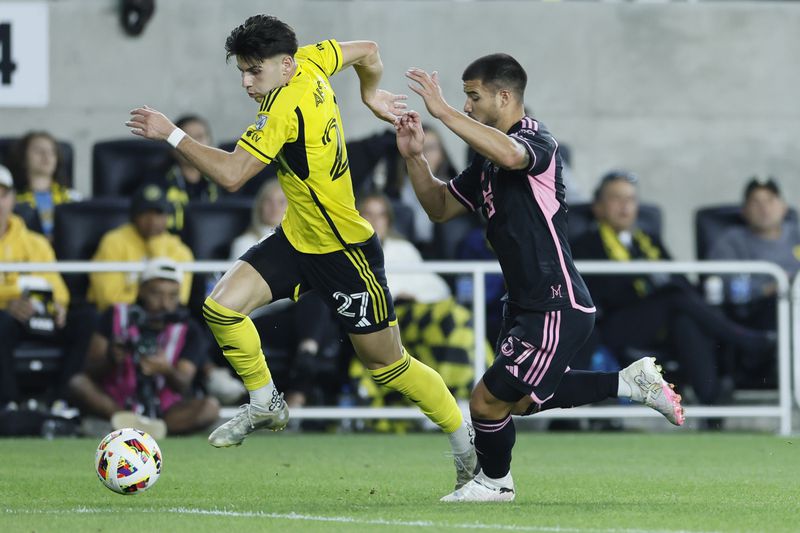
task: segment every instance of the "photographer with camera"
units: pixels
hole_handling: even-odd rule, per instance
[[[116,304],[104,313],[91,339],[84,372],[75,376],[70,383],[73,399],[85,414],[98,416],[111,422],[113,428],[134,427],[146,431],[158,439],[169,434],[185,434],[204,428],[217,420],[219,413],[219,403],[213,398],[194,397],[191,392],[191,386],[198,368],[204,364],[207,352],[206,339],[200,327],[179,304],[183,273],[171,259],[161,258],[149,261],[142,275],[136,304]]]
[[[37,385],[46,388],[43,399],[52,406],[53,414],[64,415],[69,409],[65,401],[68,381],[82,366],[87,344],[85,328],[94,321],[95,311],[88,306],[69,306],[69,293],[61,275],[55,272],[26,272],[25,263],[56,261],[53,248],[44,236],[28,228],[22,218],[14,214],[15,190],[12,176],[6,167],[0,165],[0,262],[19,263],[18,272],[0,273],[0,415],[17,410],[27,394],[17,374],[14,352],[24,341],[63,348],[63,354],[58,363],[58,371],[48,383],[39,377]]]

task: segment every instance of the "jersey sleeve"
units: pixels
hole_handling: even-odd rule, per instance
[[[528,152],[530,160],[529,165],[525,170],[528,174],[540,174],[546,171],[550,164],[550,162],[556,151],[557,145],[554,139],[548,135],[544,135],[532,130],[521,130],[509,136],[519,143]]]
[[[483,196],[480,181],[480,177],[483,159],[477,155],[467,168],[447,183],[448,189],[453,196],[470,211],[475,211],[483,205]]]
[[[317,66],[328,78],[342,69],[342,53],[341,46],[334,38],[311,45],[300,47],[295,55],[299,58],[308,60]]]
[[[270,99],[276,99],[278,95],[272,93],[281,91],[278,89],[267,95],[254,123],[250,125],[236,144],[265,164],[270,164],[280,151],[285,143],[295,141],[297,134],[296,114],[292,113],[282,113],[270,109]]]

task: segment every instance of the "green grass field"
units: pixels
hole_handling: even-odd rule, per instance
[[[800,442],[770,435],[673,433],[663,434],[556,434],[521,432],[518,437],[513,470],[518,498],[511,504],[443,504],[437,499],[449,491],[454,477],[444,436],[433,434],[394,435],[256,434],[238,449],[213,450],[202,437],[163,440],[164,469],[158,484],[142,495],[118,496],[102,486],[93,471],[95,440],[77,439],[0,439],[0,532],[60,531],[98,532],[113,531],[219,532],[260,531],[565,531],[586,532],[635,531],[800,531]]]

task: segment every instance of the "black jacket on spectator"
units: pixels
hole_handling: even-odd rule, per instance
[[[640,275],[583,275],[598,311],[598,321],[607,314],[630,305],[655,292],[668,280],[679,284],[686,283],[680,276],[665,277],[667,276]],[[573,258],[577,260],[613,260],[612,254],[601,236],[599,225],[595,227],[571,243]],[[634,237],[628,250],[631,260],[671,260],[672,257],[661,241],[659,237],[639,230],[634,230]]]

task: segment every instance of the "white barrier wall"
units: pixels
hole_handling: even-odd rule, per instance
[[[603,261],[581,261],[576,264],[580,271],[587,274],[692,273],[706,274],[747,272],[771,275],[777,283],[778,343],[777,359],[779,400],[777,405],[687,406],[687,418],[732,417],[778,418],[778,433],[788,436],[792,431],[792,361],[790,340],[792,325],[791,320],[790,290],[794,289],[794,296],[800,296],[800,280],[792,288],[784,271],[773,264],[759,261],[732,262],[710,261],[701,262],[639,261],[626,263]],[[485,273],[501,273],[499,263],[488,261],[475,262],[469,261],[448,261],[386,265],[389,272],[472,273],[474,286],[472,306],[475,338],[475,376],[481,376],[485,367],[486,355],[484,351],[485,325],[484,303],[485,299]],[[301,408],[293,411],[295,418],[339,419],[358,418],[421,418],[421,413],[415,408],[378,408],[366,407],[354,408],[321,407],[317,408]],[[141,272],[145,264],[133,262],[94,262],[64,261],[49,263],[26,263],[26,271],[71,273],[94,272]],[[587,406],[570,409],[559,409],[544,412],[537,416],[548,418],[631,418],[660,416],[653,410],[640,406],[623,406],[603,407]],[[228,261],[198,261],[191,263],[182,263],[183,271],[212,273],[226,271],[232,264]],[[18,271],[20,263],[0,263],[0,273]],[[800,405],[800,379],[795,380],[795,397]],[[222,416],[233,416],[234,409],[224,409]],[[795,366],[800,358],[800,354],[794,352]]]
[[[477,56],[503,50],[517,57],[529,72],[528,104],[561,141],[571,144],[579,183],[588,192],[600,174],[611,167],[625,167],[641,174],[643,199],[659,203],[666,212],[666,243],[678,258],[693,258],[692,213],[697,206],[738,200],[745,177],[755,173],[773,173],[781,178],[789,200],[796,205],[800,199],[799,158],[795,145],[800,135],[799,71],[793,58],[800,46],[800,2],[706,2],[649,3],[477,1],[197,0],[156,0],[156,14],[140,38],[126,37],[119,26],[118,0],[50,0],[50,103],[46,108],[0,109],[0,136],[17,135],[31,128],[46,128],[75,143],[78,189],[90,192],[90,147],[97,140],[128,135],[123,125],[130,108],[147,102],[173,117],[192,110],[210,118],[217,140],[234,139],[254,115],[253,103],[242,94],[235,65],[225,65],[223,43],[230,30],[251,14],[268,11],[291,23],[304,43],[326,38],[375,40],[381,43],[387,89],[406,92],[403,71],[411,65],[440,70],[445,97],[459,109],[463,103],[460,76],[465,65]],[[342,104],[347,138],[356,138],[382,127],[358,101],[356,76],[346,72],[333,80]],[[445,142],[457,161],[464,162],[464,146],[452,135]],[[410,104],[420,107],[415,94]]]

